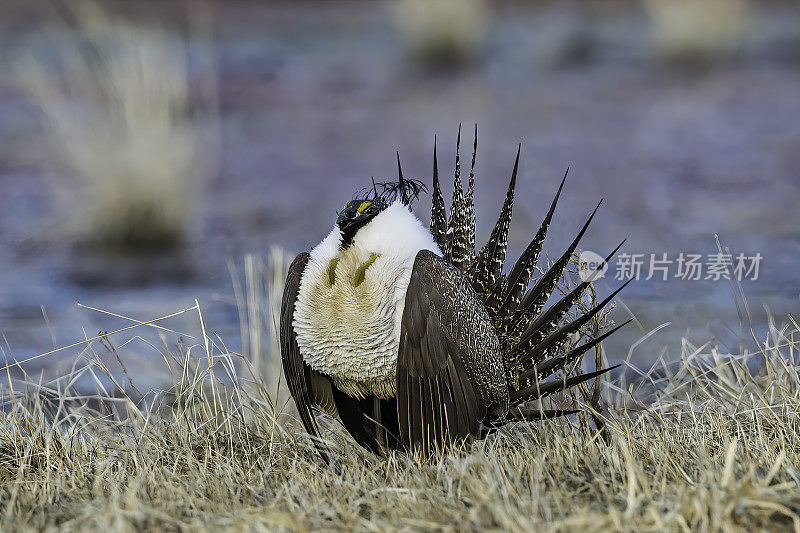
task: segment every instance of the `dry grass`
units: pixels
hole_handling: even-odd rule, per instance
[[[735,52],[741,43],[741,37],[748,20],[748,7],[747,0],[644,0],[644,5],[652,24],[654,45],[658,53],[667,61],[692,64],[703,63],[729,56]]]
[[[201,111],[194,105],[199,87],[213,85],[212,76],[192,74],[189,68],[190,47],[184,40],[155,29],[148,29],[106,16],[96,5],[85,3],[75,10],[75,27],[70,31],[52,31],[52,46],[21,61],[21,81],[41,111],[45,130],[58,157],[52,162],[65,181],[60,188],[68,201],[66,205],[83,239],[108,247],[130,250],[169,248],[183,241],[210,172],[215,166],[207,121],[215,114]]]
[[[243,279],[234,262],[229,260],[228,267],[233,283],[234,295],[239,314],[241,345],[247,356],[250,375],[256,376],[260,387],[265,388],[273,401],[282,404],[291,397],[284,382],[279,353],[279,327],[281,303],[287,272],[294,257],[278,246],[274,246],[270,249],[266,262],[260,255],[247,253],[244,257],[244,274]]]
[[[277,388],[268,370],[275,360],[269,304],[249,302],[247,291],[280,286],[280,279],[270,281],[256,258],[250,258],[246,285],[238,289],[246,325],[245,345],[266,357],[255,371],[250,358],[231,353],[204,325],[198,305],[181,312],[182,318],[197,316],[199,335],[179,334],[167,328],[169,321],[131,322],[132,329],[85,342],[72,370],[62,378],[45,383],[12,367],[2,390],[3,415],[0,424],[0,529],[13,530],[56,528],[75,531],[336,529],[381,530],[560,530],[695,531],[800,530],[800,423],[800,379],[796,362],[800,327],[772,328],[760,351],[733,357],[708,348],[685,345],[680,361],[662,362],[632,381],[621,377],[606,385],[604,418],[610,438],[608,444],[582,419],[510,426],[482,441],[429,462],[397,453],[383,459],[358,448],[332,419],[322,419],[339,472],[324,465],[282,401],[275,399]],[[145,340],[144,330],[153,330],[161,338],[148,346],[163,359],[170,386],[141,393],[125,371],[111,372],[111,361],[126,362],[127,336]],[[85,394],[85,381],[96,383],[97,393]],[[275,269],[286,260],[275,253],[270,260]]]

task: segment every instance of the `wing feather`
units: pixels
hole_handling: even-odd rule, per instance
[[[454,424],[452,431],[453,439],[457,435],[469,435],[468,409],[465,397],[461,390],[457,385],[458,379],[454,365],[451,360],[448,365],[448,382],[450,394],[453,400],[455,409],[454,416]]]
[[[281,306],[280,339],[282,365],[289,390],[295,402],[302,423],[306,431],[311,435],[320,454],[326,462],[329,462],[325,447],[320,440],[320,432],[312,410],[313,387],[311,380],[311,369],[305,362],[300,353],[292,323],[302,275],[309,259],[309,253],[301,253],[294,259],[289,268]]]
[[[411,390],[410,397],[416,399],[411,404],[410,410],[411,414],[410,421],[411,425],[409,430],[411,437],[411,442],[423,443],[423,428],[424,424],[423,411],[423,401],[421,390],[421,378],[416,376],[411,376]],[[404,429],[401,426],[401,434]]]
[[[468,313],[476,308],[463,304],[464,294],[456,294],[448,290],[455,284],[451,276],[463,276],[434,253],[424,250],[417,255],[407,291],[403,315],[397,368],[399,429],[402,444],[407,448],[421,447],[425,453],[445,443],[479,437],[481,423],[487,415],[489,390],[477,389],[465,367],[476,359],[476,348],[470,345],[468,336],[478,334],[469,330]],[[476,305],[481,305],[476,294],[469,288]],[[458,279],[467,287],[468,281]]]

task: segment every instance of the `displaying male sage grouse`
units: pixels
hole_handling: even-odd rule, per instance
[[[371,450],[402,449],[433,450],[446,443],[475,439],[507,421],[529,420],[566,414],[565,410],[542,412],[524,407],[527,402],[573,387],[609,369],[575,376],[573,367],[578,358],[617,329],[565,351],[566,342],[613,299],[621,287],[592,309],[566,324],[563,319],[590,284],[584,281],[547,309],[543,309],[597,209],[562,256],[529,288],[535,266],[564,181],[533,240],[507,275],[503,271],[519,158],[518,151],[504,205],[486,246],[475,251],[474,178],[476,136],[466,196],[462,188],[458,149],[451,212],[448,220],[440,186],[434,145],[432,214],[429,231],[410,210],[410,205],[426,187],[416,180],[404,179],[398,158],[398,181],[377,185],[344,206],[330,234],[308,253],[299,254],[290,266],[282,303],[280,334],[284,374],[305,428],[314,438],[320,435],[312,407],[338,417],[356,442]],[[566,375],[546,380],[561,370]]]

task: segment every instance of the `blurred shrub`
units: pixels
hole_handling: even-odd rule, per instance
[[[657,51],[666,61],[683,63],[703,63],[731,55],[739,47],[748,16],[746,0],[644,0],[644,5],[653,26],[653,40]]]
[[[109,18],[92,5],[85,5],[76,12],[77,27],[74,34],[58,34],[57,47],[46,52],[55,54],[55,64],[30,58],[22,68],[23,80],[43,114],[45,128],[55,146],[59,164],[74,180],[66,186],[71,210],[84,240],[109,248],[129,251],[160,250],[176,246],[183,240],[213,164],[208,139],[200,123],[201,114],[191,106],[187,43],[160,31],[147,29]]]
[[[394,7],[396,24],[410,52],[417,58],[425,63],[435,66],[459,64],[471,60],[479,53],[484,41],[491,14],[487,0],[399,0]]]

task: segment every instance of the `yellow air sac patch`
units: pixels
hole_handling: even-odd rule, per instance
[[[366,271],[374,262],[378,258],[378,254],[371,253],[368,260],[359,266],[356,271],[354,277],[354,282],[353,280],[354,287],[357,287],[364,282],[365,278]]]

